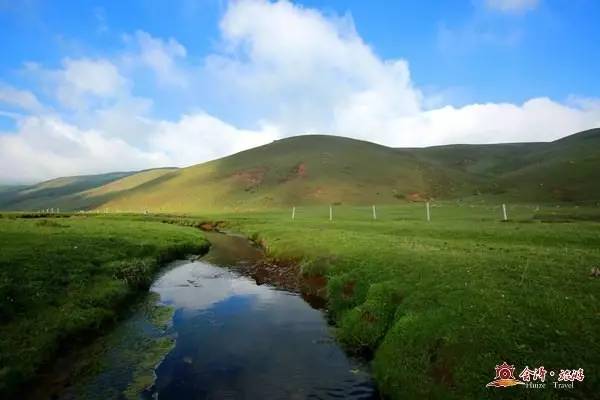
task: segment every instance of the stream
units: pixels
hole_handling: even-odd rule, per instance
[[[175,261],[168,266],[149,289],[160,296],[159,304],[171,307],[174,311],[172,321],[164,332],[159,332],[148,323],[140,313],[136,313],[122,324],[129,327],[116,344],[111,345],[105,370],[77,387],[76,396],[73,388],[57,397],[66,399],[84,397],[105,398],[111,397],[132,398],[122,394],[131,377],[132,361],[125,360],[121,355],[149,337],[165,336],[173,339],[167,353],[154,370],[155,378],[151,387],[141,394],[144,399],[370,399],[379,398],[366,364],[345,354],[334,339],[333,328],[329,326],[322,310],[314,308],[298,294],[257,283],[243,274],[244,267],[265,257],[261,250],[245,238],[217,233],[206,233],[212,245],[210,251],[200,259]]]

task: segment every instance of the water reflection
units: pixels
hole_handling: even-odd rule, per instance
[[[178,263],[155,283],[152,290],[160,294],[161,301],[177,308],[172,325],[177,337],[176,347],[167,356],[158,368],[155,386],[146,395],[166,399],[294,399],[346,398],[365,399],[376,397],[371,380],[363,365],[347,357],[332,339],[331,333],[322,313],[312,308],[299,295],[264,286],[259,286],[252,280],[222,266],[232,266],[250,262],[260,256],[260,251],[241,238],[213,234],[210,238],[213,245],[208,255],[199,261]]]

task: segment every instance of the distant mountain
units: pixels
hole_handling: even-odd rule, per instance
[[[161,169],[130,173],[100,175],[93,177],[64,178],[17,190],[19,198],[0,189],[0,207],[4,209],[35,209],[41,204],[69,209],[107,208],[124,211],[190,211],[240,209],[260,209],[293,205],[328,204],[389,204],[430,199],[498,200],[503,199],[518,202],[600,202],[600,129],[592,129],[552,142],[479,145],[453,145],[424,148],[391,148],[367,142],[336,136],[310,135],[287,138],[213,161],[181,169]]]
[[[174,170],[174,167],[136,172],[118,172],[94,175],[88,175],[58,178],[32,185],[8,186],[0,186],[0,209],[9,210],[34,210],[50,208],[60,208],[64,210],[83,209],[89,209],[99,205],[108,200],[110,196],[119,192],[119,188],[125,190],[143,183],[144,175],[156,176]],[[129,187],[117,184],[117,182],[132,181],[136,183]]]

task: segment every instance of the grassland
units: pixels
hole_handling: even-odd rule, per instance
[[[164,260],[205,245],[196,230],[158,221],[179,219],[182,224],[196,225],[200,221],[224,221],[228,229],[242,233],[263,244],[270,258],[297,261],[304,276],[326,276],[328,309],[339,338],[349,351],[372,357],[373,372],[382,393],[393,399],[408,398],[472,399],[489,398],[593,398],[600,390],[598,366],[600,319],[599,295],[600,278],[590,276],[591,268],[600,266],[600,209],[596,207],[513,205],[508,208],[510,220],[503,223],[500,205],[464,204],[460,202],[435,202],[431,208],[432,221],[426,222],[424,204],[377,207],[377,220],[373,220],[371,207],[333,206],[333,221],[329,221],[329,207],[298,207],[293,222],[289,208],[267,212],[190,215],[109,215],[48,219],[0,219],[2,291],[1,372],[2,382],[12,384],[32,375],[36,367],[53,355],[64,339],[93,329],[118,315],[118,306],[138,287],[146,287],[158,263],[144,260]],[[494,378],[494,366],[504,360],[516,366],[518,372],[527,365],[531,368],[542,366],[549,370],[584,368],[585,382],[575,382],[575,389],[491,389],[484,386]]]
[[[34,376],[39,368],[56,356],[58,352],[98,334],[118,318],[123,310],[138,294],[148,287],[161,264],[189,253],[202,253],[209,245],[197,230],[140,219],[78,216],[67,218],[23,218],[4,214],[0,220],[0,394],[9,395]]]
[[[592,398],[600,392],[599,358],[600,308],[598,298],[600,279],[590,276],[590,268],[600,265],[600,229],[598,208],[509,206],[510,221],[502,223],[500,207],[443,203],[432,206],[432,222],[426,223],[424,205],[378,208],[378,220],[372,220],[370,207],[334,207],[334,220],[329,222],[328,208],[298,208],[293,223],[289,210],[265,213],[212,215],[212,218],[228,221],[230,229],[240,231],[264,244],[273,259],[293,259],[300,262],[305,275],[323,274],[327,277],[329,311],[338,328],[338,336],[350,351],[372,355],[374,375],[383,393],[393,399],[434,398],[478,399],[485,398]],[[585,368],[585,382],[576,382],[573,390],[511,388],[502,390],[484,387],[494,376],[494,367],[504,360],[518,368],[543,366],[548,370]]]

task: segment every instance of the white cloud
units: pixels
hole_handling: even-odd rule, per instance
[[[187,83],[186,72],[176,64],[180,59],[184,59],[187,54],[186,48],[173,38],[166,40],[154,37],[143,31],[138,31],[132,36],[125,35],[125,41],[128,43],[133,43],[136,48],[132,54],[128,54],[124,57],[128,63],[135,65],[137,64],[151,69],[161,83],[184,87]]]
[[[62,120],[57,116],[26,117],[20,121],[17,133],[0,135],[0,181],[6,182],[25,181],[36,181],[53,177],[145,168],[152,166],[161,166],[167,164],[169,160],[160,153],[141,150],[131,146],[119,138],[107,138],[102,132],[95,130],[83,130]]]
[[[384,121],[377,127],[382,142],[392,146],[424,146],[460,143],[487,143],[544,141],[554,140],[571,133],[600,126],[600,104],[564,105],[545,98],[534,98],[520,105],[501,103],[471,104],[460,108],[449,106],[421,112],[413,116]],[[346,125],[347,130],[352,130],[352,120]],[[396,136],[395,132],[403,132]]]
[[[0,84],[0,103],[2,103],[19,108],[26,111],[35,112],[42,110],[43,107],[34,94],[28,91],[17,89],[9,85]]]
[[[158,124],[156,134],[150,138],[151,147],[164,152],[174,165],[182,166],[195,164],[200,160],[209,160],[268,143],[278,138],[280,134],[277,128],[269,126],[265,126],[256,131],[239,129],[205,113],[199,113],[190,115],[184,115],[178,122],[171,122],[163,121]]]
[[[119,68],[111,60],[100,58],[96,59],[86,58],[64,58],[61,63],[61,67],[56,69],[49,69],[35,62],[24,62],[23,74],[39,85],[38,89],[56,101],[58,106],[66,107],[72,110],[83,110],[97,104],[98,101],[104,101],[113,100],[127,94],[129,90],[129,81],[119,72]]]
[[[285,136],[302,132],[331,133],[365,139],[392,146],[436,145],[459,142],[482,143],[533,140],[550,140],[587,128],[600,125],[600,107],[596,104],[563,104],[543,98],[529,100],[521,105],[502,103],[475,104],[459,108],[448,106],[427,110],[429,102],[411,81],[408,63],[404,60],[387,60],[379,58],[358,35],[349,17],[330,19],[313,10],[306,9],[288,2],[240,1],[231,3],[221,23],[224,50],[222,54],[208,58],[207,70],[220,84],[218,88],[235,94],[245,100],[239,108],[255,108],[260,118],[267,119],[281,128]]]
[[[208,58],[206,68],[210,78],[219,83],[218,90],[230,93],[241,102],[240,107],[253,109],[262,119],[268,119],[294,133],[310,130],[328,130],[333,128],[331,116],[338,109],[359,110],[368,118],[376,119],[391,114],[400,115],[418,112],[421,94],[411,83],[408,65],[405,60],[380,60],[357,34],[350,17],[330,19],[313,10],[305,9],[287,2],[243,1],[231,2],[221,22],[224,52]],[[377,98],[377,108],[375,102],[366,110],[363,103]]]
[[[485,0],[486,6],[491,9],[503,12],[515,13],[519,13],[529,11],[535,9],[539,4],[541,0]]]
[[[239,129],[203,112],[183,116],[175,122],[157,120],[131,115],[129,119],[114,119],[119,113],[134,109],[136,105],[123,105],[123,109],[104,110],[107,114],[99,114],[97,121],[104,122],[95,124],[97,128],[86,129],[65,121],[56,115],[30,116],[19,119],[17,132],[9,134],[0,134],[0,182],[34,182],[61,176],[89,174],[167,166],[187,166],[230,154],[267,143],[279,137],[277,129],[266,126],[257,131]],[[118,134],[123,128],[128,128],[127,133],[137,136],[136,140]]]
[[[83,94],[87,93],[102,97],[114,97],[124,85],[125,79],[121,77],[116,66],[106,60],[72,59],[66,59],[64,62],[64,69],[60,72],[62,76],[62,80],[61,84],[65,85],[65,90],[71,90],[78,94]]]
[[[37,180],[64,175],[136,169],[167,165],[184,166],[209,160],[269,142],[274,139],[304,133],[330,133],[368,140],[391,146],[418,146],[457,143],[480,143],[551,140],[585,129],[600,126],[600,99],[569,98],[564,104],[541,96],[520,104],[500,103],[473,104],[458,108],[444,104],[436,93],[424,94],[412,81],[408,61],[401,59],[382,59],[357,34],[350,16],[330,17],[288,2],[248,1],[230,2],[220,24],[222,39],[218,52],[208,55],[200,66],[188,62],[186,49],[174,39],[164,40],[140,31],[126,38],[127,49],[110,59],[64,59],[62,69],[49,70],[35,64],[27,64],[27,70],[47,85],[60,103],[71,108],[58,114],[48,114],[49,107],[41,109],[34,94],[15,88],[8,95],[0,89],[0,98],[32,114],[18,118],[19,124],[15,132],[0,135],[0,180]],[[220,97],[226,101],[222,108],[235,117],[243,114],[247,124],[235,124],[203,110],[220,108],[214,104],[190,101],[187,108],[170,119],[160,119],[153,115],[161,88],[166,84],[180,98],[193,97],[198,92],[211,93],[204,100]],[[145,72],[153,78],[155,98],[136,97],[137,84],[147,85]]]

